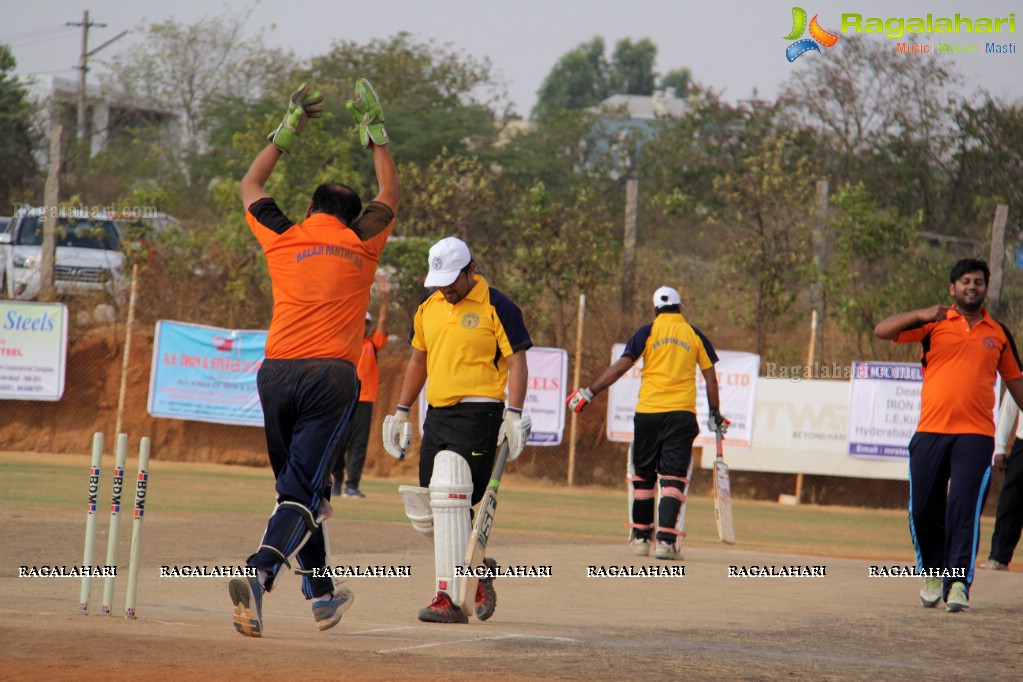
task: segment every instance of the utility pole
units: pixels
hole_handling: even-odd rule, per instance
[[[88,37],[89,29],[93,27],[102,28],[108,25],[104,23],[90,21],[89,11],[85,9],[81,22],[66,22],[67,26],[81,27],[82,31],[80,59],[77,68],[79,72],[79,83],[77,121],[78,137],[79,143],[88,142],[91,146],[91,136],[87,124],[86,110],[87,108],[86,81],[88,69],[88,58],[128,33],[128,31],[124,31],[91,51],[88,48]]]
[[[89,11],[85,9],[81,22],[67,22],[67,26],[82,27],[81,48],[79,64],[76,68],[79,70],[79,81],[77,121],[78,139],[79,143],[86,142],[88,138],[86,111],[86,77],[88,69],[87,63],[89,55],[88,46],[88,35],[90,27],[107,27],[106,23],[90,22]]]
[[[627,338],[629,332],[632,328],[635,282],[637,230],[638,179],[628,179],[626,185],[626,198],[623,249],[621,293],[621,303],[620,334]]]

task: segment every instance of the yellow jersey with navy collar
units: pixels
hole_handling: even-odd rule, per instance
[[[717,362],[718,358],[710,342],[699,330],[687,323],[682,313],[662,313],[657,315],[653,323],[640,328],[627,344],[622,356],[631,359],[634,363],[642,357],[641,384],[636,413],[657,413],[675,411],[696,412],[696,368],[708,369]]]
[[[504,294],[490,287],[482,276],[477,275],[475,284],[465,298],[454,304],[449,304],[440,292],[436,291],[422,302],[416,311],[410,343],[413,347],[426,353],[427,376],[426,401],[432,407],[449,407],[468,397],[490,398],[499,401],[504,401],[507,381],[507,356],[530,348],[532,343],[523,321],[521,310]]]

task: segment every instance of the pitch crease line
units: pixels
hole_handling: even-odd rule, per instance
[[[442,642],[433,642],[409,646],[390,649],[379,650],[375,653],[381,654],[385,654],[457,644],[510,639],[533,639],[557,641],[569,643],[574,643],[576,639],[551,636],[508,634],[506,635],[486,636],[473,638],[453,640]]]

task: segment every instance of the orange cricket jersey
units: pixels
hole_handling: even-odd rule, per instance
[[[387,205],[373,201],[351,228],[329,214],[314,214],[296,225],[282,213],[273,199],[265,198],[253,203],[246,212],[246,221],[264,250],[272,286],[274,309],[266,345],[266,359],[339,358],[358,364],[370,293],[381,251],[393,227],[394,213]]]
[[[995,430],[993,415],[995,402],[994,389],[997,371],[1005,382],[1021,377],[1020,361],[1014,341],[1008,330],[984,311],[984,316],[972,329],[957,310],[949,309],[945,320],[927,323],[902,330],[894,341],[898,343],[920,342],[922,346],[921,360],[924,379],[921,394],[921,411],[917,432],[949,434],[973,434],[994,436]]]
[[[378,396],[379,389],[377,352],[387,343],[388,337],[377,329],[368,337],[364,337],[362,344],[362,350],[357,367],[357,373],[361,386],[359,402],[375,402]]]

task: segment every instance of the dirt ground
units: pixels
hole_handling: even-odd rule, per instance
[[[967,614],[919,607],[916,580],[868,578],[868,567],[884,562],[758,553],[716,544],[687,549],[684,577],[638,578],[587,577],[587,567],[666,565],[653,559],[633,557],[624,542],[496,529],[489,552],[503,565],[551,566],[551,577],[497,579],[498,610],[490,621],[461,625],[424,625],[415,615],[432,597],[433,557],[431,546],[406,523],[332,520],[327,523],[335,565],[411,566],[411,578],[349,578],[357,601],[335,629],[319,633],[294,575],[284,573],[264,603],[264,638],[251,640],[234,632],[225,578],[160,578],[159,566],[230,566],[243,561],[266,521],[262,513],[226,513],[230,500],[219,500],[207,510],[146,514],[137,619],[77,615],[78,578],[18,578],[18,566],[54,564],[67,555],[80,557],[84,513],[44,503],[0,506],[0,678],[24,680],[195,679],[275,679],[426,680],[468,676],[488,680],[742,679],[849,680],[1022,679],[1023,667],[1018,632],[1023,606],[1023,574],[979,572]],[[827,575],[817,578],[729,578],[728,566],[823,565]],[[92,580],[92,614],[99,612],[103,580]],[[114,613],[123,614],[125,577],[118,577]],[[21,493],[0,482],[0,498],[18,500]],[[130,513],[121,522],[122,548],[131,536]],[[101,563],[105,541],[101,533],[94,563]],[[338,517],[359,501],[341,500]]]

